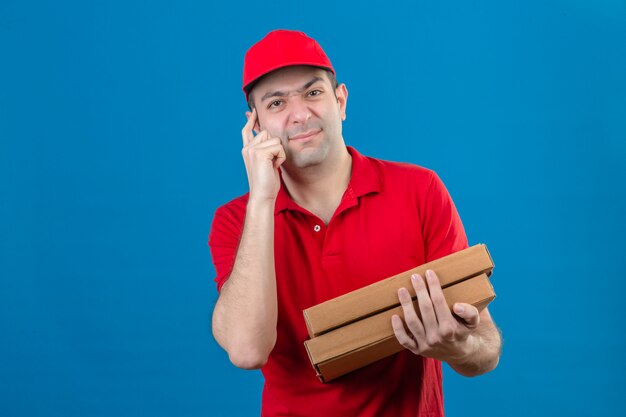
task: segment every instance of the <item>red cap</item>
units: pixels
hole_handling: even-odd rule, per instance
[[[284,67],[298,65],[307,65],[325,68],[335,73],[331,63],[319,44],[302,32],[286,30],[274,30],[254,45],[247,51],[244,59],[243,78],[243,90],[247,99],[250,85],[263,76],[273,71]]]

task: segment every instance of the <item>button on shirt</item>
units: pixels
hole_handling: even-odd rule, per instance
[[[353,148],[347,147],[352,159],[351,179],[338,207],[327,225],[319,218],[293,201],[282,183],[275,204],[275,262],[278,302],[277,342],[262,372],[265,377],[262,404],[262,416],[302,415],[321,416],[443,416],[442,375],[440,362],[404,351],[325,384],[319,381],[306,353],[304,342],[308,337],[302,310],[322,302],[452,253],[466,248],[468,243],[459,215],[443,183],[433,171],[415,165],[380,160],[363,156]],[[243,226],[248,194],[217,208],[209,238],[219,291],[232,270]]]

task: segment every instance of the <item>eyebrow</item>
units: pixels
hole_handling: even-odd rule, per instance
[[[269,92],[262,96],[261,100],[262,102],[268,99],[268,98],[277,97],[282,97],[288,95],[288,93],[281,91],[272,91],[274,92]],[[319,81],[323,81],[322,77],[316,76],[309,81],[305,84],[299,89],[295,90],[295,91],[299,93],[304,91],[310,87],[314,84]]]

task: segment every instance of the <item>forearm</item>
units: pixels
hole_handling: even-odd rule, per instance
[[[274,200],[263,200],[262,202],[250,201],[248,205],[242,235],[231,274],[228,280],[223,286],[213,314],[213,333],[219,344],[227,351],[232,362],[237,366],[243,368],[258,368],[264,364],[275,343],[276,337],[277,309],[276,282],[274,260]]]
[[[501,351],[501,336],[499,331],[493,322],[490,319],[487,323],[483,323],[468,337],[464,354],[459,358],[447,362],[453,369],[460,374],[468,377],[477,376],[488,372],[494,369],[498,364]]]

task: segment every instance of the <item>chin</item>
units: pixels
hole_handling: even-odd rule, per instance
[[[319,148],[317,149],[305,149],[294,155],[291,161],[291,165],[292,165],[296,168],[305,168],[321,164],[325,160],[328,153],[328,149],[324,148]]]

